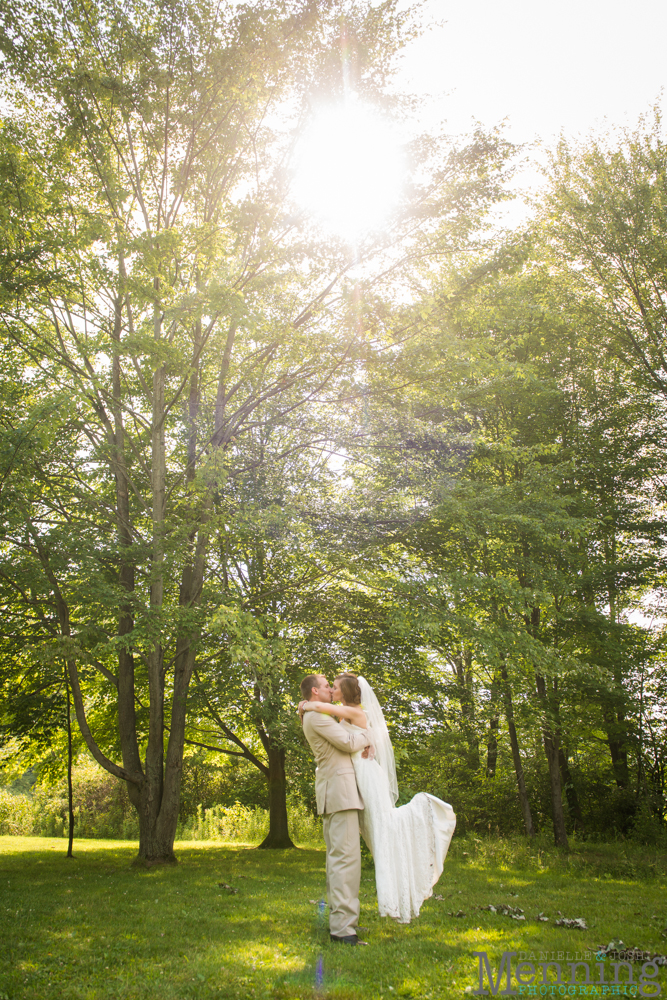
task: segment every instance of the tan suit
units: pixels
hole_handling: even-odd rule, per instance
[[[316,796],[318,812],[324,816],[323,829],[327,852],[327,889],[330,911],[330,933],[338,938],[356,934],[360,910],[359,891],[361,866],[358,813],[363,808],[350,755],[373,743],[371,738],[366,732],[351,732],[327,715],[312,711],[304,713],[303,728],[316,760]]]

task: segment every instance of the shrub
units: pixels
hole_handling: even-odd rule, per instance
[[[0,835],[29,835],[33,832],[34,820],[34,804],[30,797],[24,794],[15,794],[3,788],[0,788]]]
[[[238,803],[232,806],[215,805],[207,809],[199,804],[193,817],[178,825],[177,840],[220,840],[240,842],[253,842],[264,837],[268,829],[268,811],[259,807],[251,808]]]
[[[219,840],[232,842],[253,843],[261,841],[268,833],[269,825],[269,811],[258,807],[250,808],[237,802],[232,806],[217,805],[207,809],[198,804],[195,815],[178,826],[177,840]],[[289,800],[288,805],[288,819],[290,834],[295,842],[301,844],[322,844],[322,828],[320,819],[313,816],[304,804],[298,800]]]
[[[662,819],[663,806],[661,802],[657,803],[646,798],[641,801],[636,813],[630,835],[632,840],[644,845],[653,846],[667,847],[667,830]]]
[[[323,846],[322,817],[314,815],[312,811],[300,799],[288,800],[288,818],[290,834],[295,843],[302,845]]]
[[[202,751],[197,751],[184,758],[180,798],[180,808],[179,817],[184,823],[193,821],[197,814],[197,808],[201,805],[206,811],[217,805],[231,807],[238,803],[251,809],[255,807],[267,808],[268,804],[268,793],[266,780],[256,767],[247,761],[236,758],[227,758],[220,762],[212,762],[209,755]]]
[[[139,840],[138,818],[129,800],[126,786],[91,761],[83,759],[73,769],[73,802],[75,821],[75,838]],[[0,835],[66,836],[68,828],[68,801],[66,780],[54,786],[33,783],[28,794],[0,786]],[[208,794],[206,800],[181,814],[177,835],[179,840],[219,840],[258,844],[268,832],[269,814],[267,809],[237,801],[212,803]],[[289,828],[293,840],[301,844],[322,844],[321,821],[295,796],[288,803]]]

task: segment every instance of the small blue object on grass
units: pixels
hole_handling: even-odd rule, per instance
[[[315,979],[315,987],[317,990],[321,989],[323,982],[323,957],[320,953],[317,960]],[[324,899],[320,899],[317,905],[317,911],[318,915],[317,919],[318,925],[318,929],[322,929],[324,927],[326,918],[325,913],[326,904]]]

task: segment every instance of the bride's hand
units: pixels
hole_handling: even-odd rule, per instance
[[[312,702],[302,701],[299,706],[299,710],[302,715],[306,711],[317,711],[317,704]]]

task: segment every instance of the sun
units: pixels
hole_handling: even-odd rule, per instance
[[[296,148],[296,167],[293,180],[292,193],[297,203],[332,232],[352,242],[369,232],[383,228],[400,195],[404,172],[399,143],[391,124],[356,99],[348,99],[343,103],[320,110]]]

